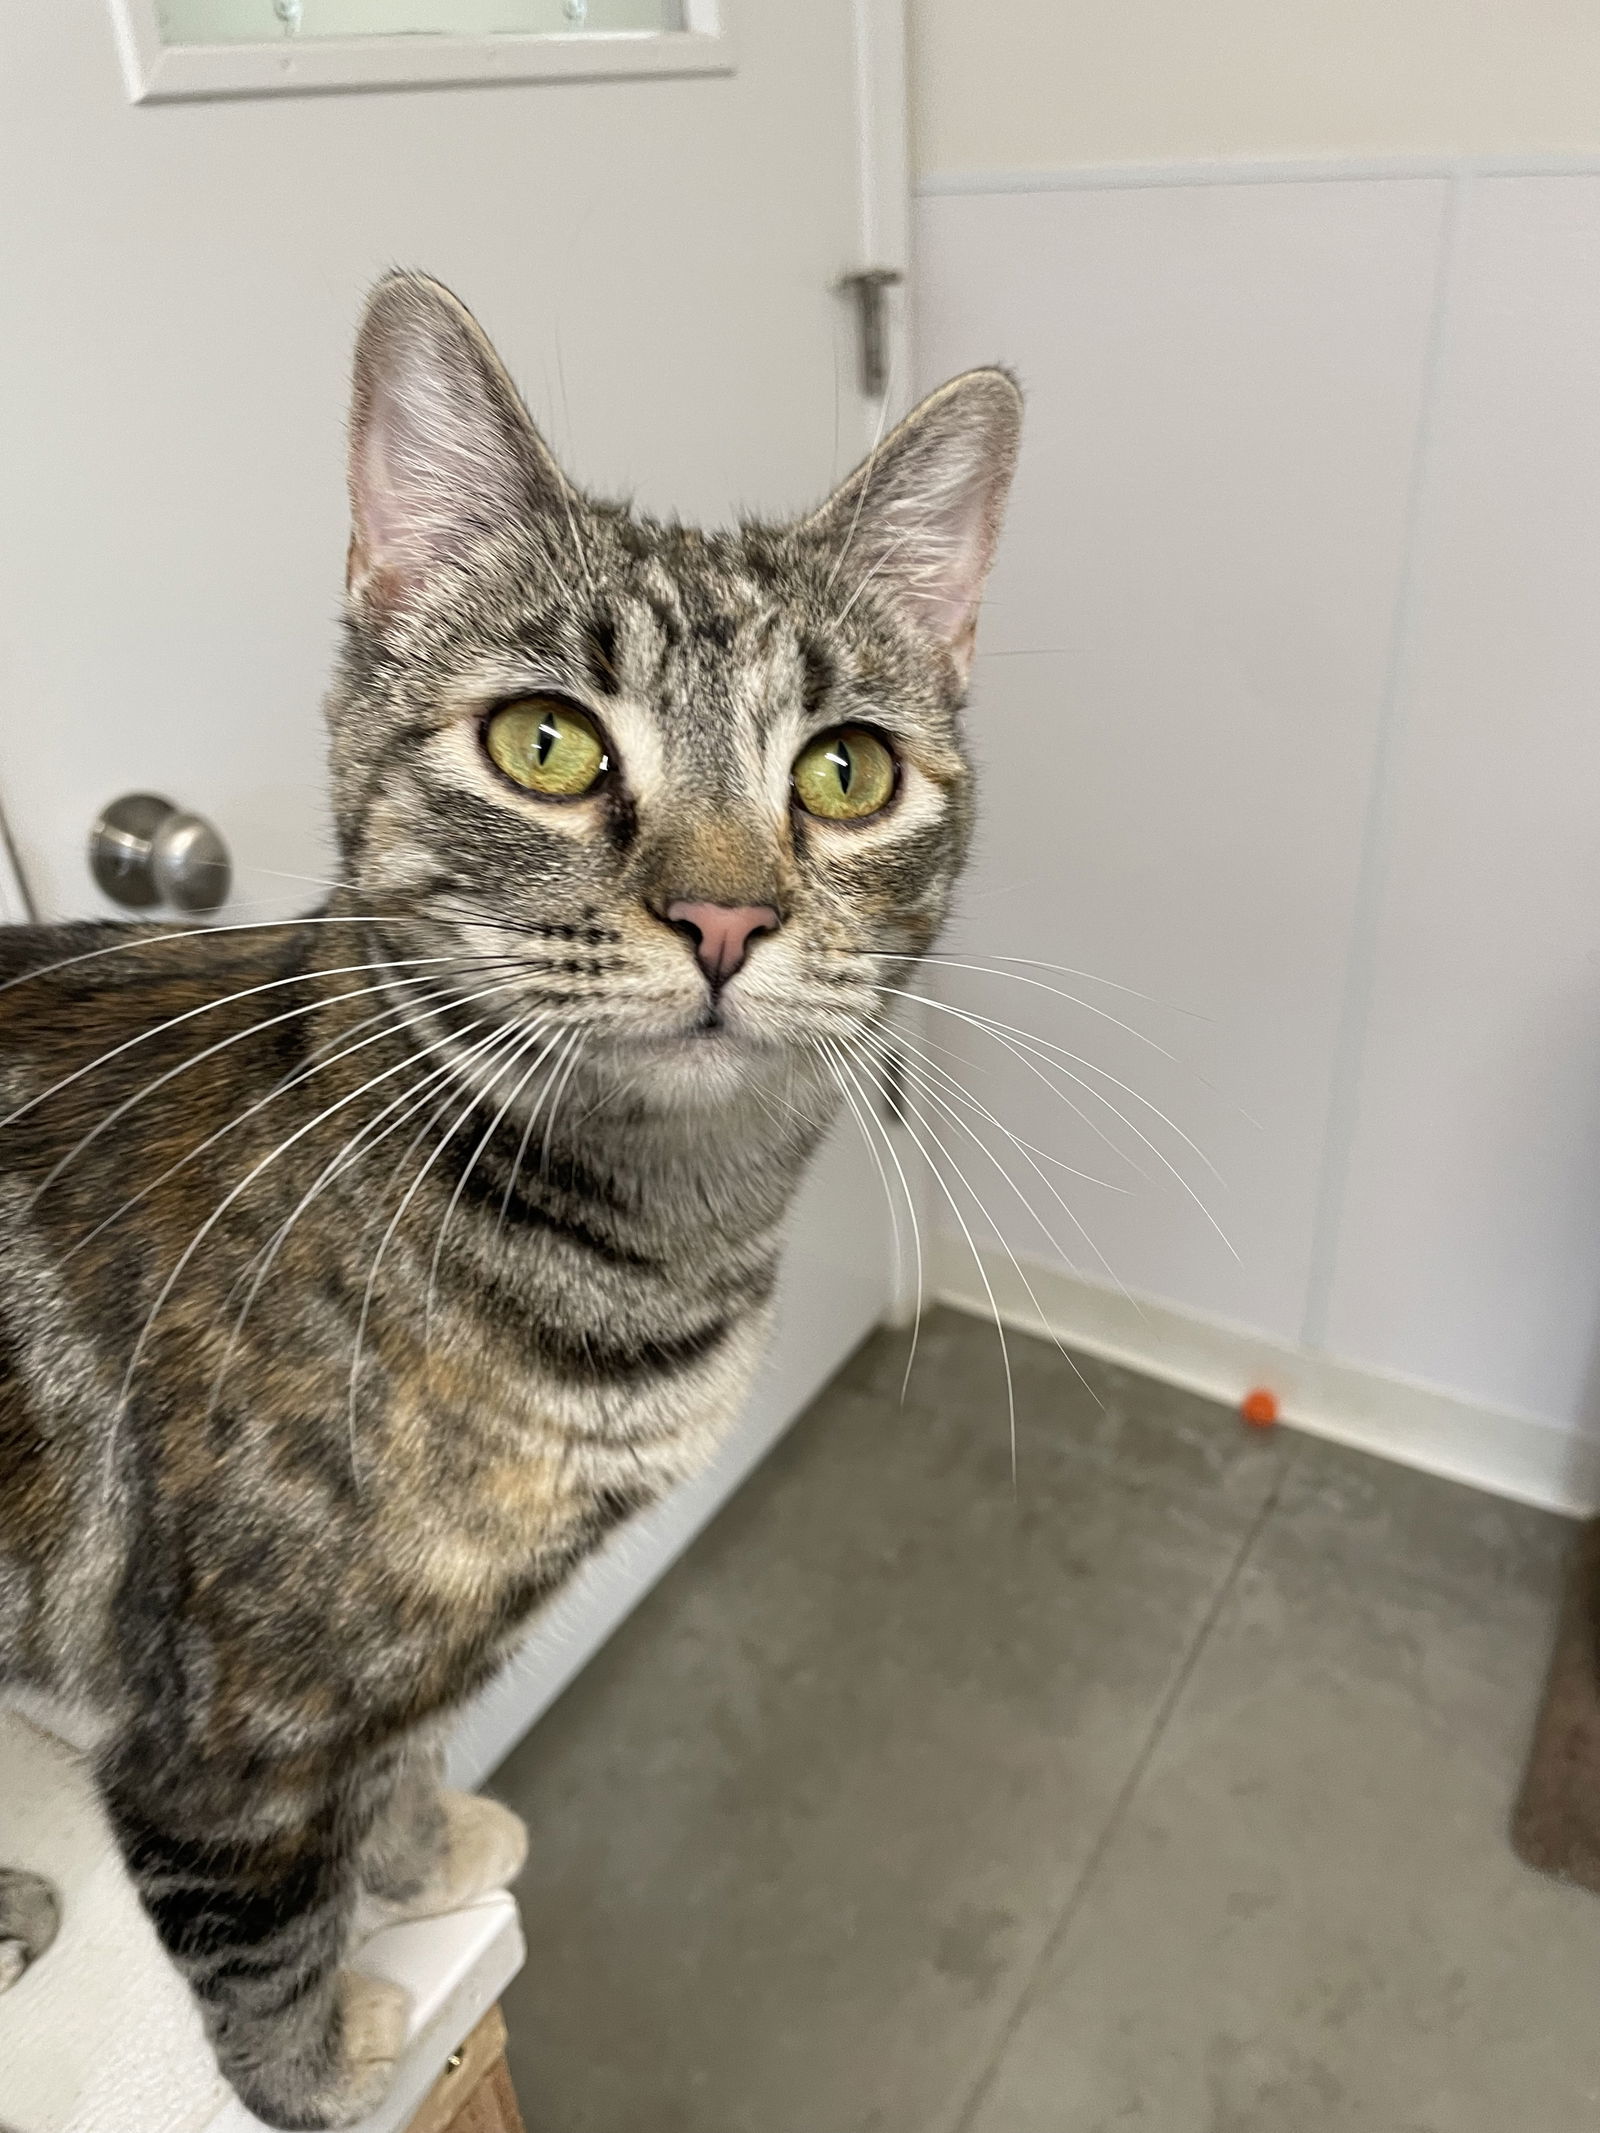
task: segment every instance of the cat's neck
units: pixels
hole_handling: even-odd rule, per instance
[[[596,1046],[521,1095],[516,1108],[525,1123],[531,1119],[537,1148],[581,1166],[598,1162],[671,1195],[682,1205],[697,1201],[709,1210],[750,1191],[759,1176],[785,1197],[837,1108],[837,1088],[821,1060],[812,1054],[769,1051],[720,1058],[697,1078],[691,1061],[673,1060],[665,1072],[651,1055]]]

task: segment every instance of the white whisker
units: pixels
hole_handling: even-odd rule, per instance
[[[1121,1163],[1127,1165],[1140,1179],[1148,1181],[1149,1175],[1129,1152],[1109,1136],[1089,1113],[1045,1074],[1037,1064],[1019,1054],[1014,1054],[1052,1095],[1060,1103]],[[938,1049],[944,1052],[945,1056],[957,1060],[966,1069],[977,1065],[950,1047],[939,1045]],[[1098,1179],[1087,1173],[1080,1173],[1089,1181],[1109,1186],[1109,1181]],[[937,1042],[924,1035],[923,1042],[932,1044]],[[961,1020],[961,1011],[951,1010]],[[909,993],[899,997],[914,998]],[[994,1034],[984,1028],[984,1034]],[[890,988],[877,988],[886,992]],[[985,1028],[980,1021],[977,1026]],[[978,1071],[986,1071],[979,1066]]]
[[[999,964],[1015,963],[1029,967],[1046,969],[1058,975],[1083,979],[1129,995],[1171,1013],[1207,1023],[1214,1023],[1215,1017],[1161,998],[1157,996],[1081,968],[1060,965],[1040,958],[997,955],[990,960]]]
[[[375,1022],[385,1025],[358,1042],[348,1043],[316,1063],[303,1065],[199,1142],[80,1237],[62,1255],[65,1262],[182,1169],[289,1090],[304,1083],[342,1059],[374,1043],[405,1024],[410,1005],[403,1004],[354,1024],[356,1030]],[[511,988],[518,980],[513,978],[498,986],[465,996],[456,995],[453,988],[441,988],[436,997],[471,1000],[488,996],[491,991]],[[396,980],[397,984],[409,985],[426,981]]]
[[[1205,1203],[1165,1152],[1103,1093],[1051,1057],[1052,1068],[1096,1098],[1143,1144],[1172,1176],[1235,1258],[1240,1256]],[[1092,1063],[1021,1030],[920,995],[899,992],[898,997],[908,998],[950,1015],[985,1033],[1021,1058],[1028,1049],[1073,1060],[1092,1068]],[[1093,1069],[1137,1099],[1189,1146],[1215,1176],[1215,1168],[1192,1141],[1160,1109],[1102,1069]],[[878,988],[891,993],[895,988]]]
[[[1221,1177],[1215,1166],[1191,1137],[1148,1097],[1096,1063],[1032,1032],[988,1016],[927,997],[903,992],[900,996],[948,1013],[956,1014],[976,1026],[1008,1034],[1102,1078],[1127,1095],[1167,1127],[1221,1183]],[[1076,1083],[1103,1102],[1107,1101],[1099,1090],[1073,1076]]]
[[[229,1191],[191,1239],[163,1283],[133,1345],[107,1432],[105,1471],[108,1488],[114,1476],[114,1456],[122,1417],[126,1410],[134,1376],[147,1341],[163,1305],[196,1250],[226,1212],[259,1175],[327,1119],[416,1061],[418,1054],[412,1053],[318,1112],[273,1148]],[[487,988],[476,998],[509,988],[503,985]],[[449,1036],[426,1050],[434,1050],[453,1040]]]
[[[992,977],[1001,977],[1039,989],[1121,1029],[1175,1064],[1181,1064],[1173,1052],[1134,1026],[1074,994],[1017,972],[995,970],[979,963],[961,961],[941,955],[895,955],[880,951],[870,951],[871,960],[917,962]]]
[[[1042,1325],[1048,1329],[1048,1319],[1017,1256],[998,1223],[959,1166],[927,1113],[902,1092],[903,1103],[916,1119],[988,1221],[1014,1269]],[[1014,1179],[980,1136],[947,1104],[941,1107],[990,1160],[1055,1250],[1071,1268],[1075,1264]],[[1097,1407],[1104,1405],[1075,1359],[1052,1331],[1048,1336]]]
[[[285,919],[154,932],[35,967],[0,982],[0,995],[17,986],[102,957],[196,938],[226,936],[239,933],[276,931],[326,925],[377,925],[413,922],[415,914],[315,915]]]
[[[69,1073],[0,1118],[0,1132],[7,1129],[59,1093],[137,1045],[217,1009],[287,985],[307,983],[318,977],[396,970],[423,964],[461,963],[473,960],[456,956],[437,956],[420,958],[390,959],[345,966],[321,967],[262,982],[213,999],[142,1030]]]
[[[1035,1155],[1042,1155],[1046,1161],[1059,1161],[1043,1151],[1036,1150],[966,1092],[955,1079],[929,1061],[917,1059],[915,1049],[902,1031],[895,1031],[895,1040],[904,1047],[913,1067],[922,1077],[933,1071],[939,1074],[950,1092],[950,1097],[941,1097],[937,1088],[931,1085],[924,1085],[924,1094],[938,1102],[943,1110],[951,1110],[951,1098],[957,1099],[974,1110],[1015,1146],[1067,1217],[1111,1282],[1142,1319],[1146,1316],[1142,1307],[1127,1289],[1072,1206],[1034,1159]],[[1071,1174],[1114,1191],[1124,1190],[1074,1170],[1071,1165],[1060,1164]],[[1071,1257],[1045,1229],[1046,1236],[1069,1265],[1073,1263]],[[974,1139],[980,1139],[971,1127],[958,1120]],[[1025,1202],[1036,1220],[1040,1220],[1030,1204]]]
[[[922,1246],[915,1202],[887,1127],[877,1116],[863,1093],[860,1103],[845,1079],[845,1062],[828,1039],[821,1040],[820,1046],[834,1079],[852,1113],[863,1140],[878,1170],[891,1220],[894,1252],[894,1286],[897,1296],[903,1288],[905,1258],[898,1207],[877,1143],[868,1129],[870,1121],[887,1148],[898,1172],[912,1229],[915,1257],[915,1279],[916,1299],[911,1342],[902,1384],[903,1403],[916,1353],[924,1304],[924,1270]]]
[[[518,1177],[536,1124],[555,1081],[554,1071],[530,1109],[501,1201],[497,1226],[503,1228],[515,1190]],[[557,1072],[565,1062],[567,1052],[575,1048],[576,1032],[564,1043],[562,1060],[558,1062]]]
[[[455,1186],[441,1221],[430,1265],[423,1314],[424,1330],[431,1326],[439,1267],[449,1226],[474,1168],[510,1110],[541,1065],[554,1049],[560,1038],[552,1038],[516,1082],[478,1141]],[[534,1047],[549,1024],[547,1019],[534,1024],[525,1043],[509,1063],[513,1068]]]
[[[906,1130],[950,1207],[972,1254],[974,1265],[989,1301],[1001,1350],[1007,1393],[1012,1479],[1015,1487],[1017,1469],[1017,1436],[1015,1395],[1010,1356],[1001,1314],[976,1241],[946,1180],[931,1159],[921,1138],[910,1121],[905,1120]],[[950,1165],[970,1195],[972,1190],[952,1160]],[[974,1204],[982,1211],[983,1202],[973,1193]]]
[[[583,1047],[583,1032],[574,1032],[574,1042],[558,1070],[550,1100],[541,1151],[540,1168],[541,1179],[547,1180],[551,1141],[559,1105]]]
[[[113,1107],[56,1162],[32,1192],[34,1205],[47,1189],[96,1138],[141,1101],[186,1072],[245,1039],[327,1007],[386,991],[392,985],[414,985],[428,982],[420,979],[396,979],[387,975],[376,983],[317,999],[268,1018],[218,1041],[163,1072]],[[368,966],[388,970],[407,967],[404,963]],[[508,956],[500,960],[509,965],[518,960]]]
[[[467,1104],[446,1129],[432,1153],[413,1178],[382,1235],[367,1276],[353,1344],[348,1383],[348,1419],[352,1473],[359,1488],[359,1468],[357,1434],[360,1366],[375,1288],[385,1253],[408,1209],[434,1165],[444,1153],[460,1123],[469,1116],[479,1100],[479,1092],[474,1088]],[[491,1042],[498,1042],[508,1036],[519,1046],[523,1035],[515,1025],[510,1031],[496,1032]],[[459,1085],[459,1075],[452,1078],[453,1088]]]
[[[840,570],[848,556],[859,527],[868,492],[877,469],[877,455],[886,431],[891,394],[886,384],[883,403],[880,409],[872,446],[869,452],[845,539],[836,556],[824,586],[824,594],[830,593]]]
[[[224,1355],[213,1378],[206,1414],[207,1420],[214,1411],[246,1319],[274,1261],[300,1217],[332,1180],[403,1126],[427,1103],[440,1080],[447,1080],[454,1090],[461,1065],[474,1060],[505,1033],[498,1030],[468,1049],[463,1061],[448,1060],[428,1071],[349,1136],[271,1238],[244,1275],[252,1275],[248,1292],[234,1323]],[[374,1132],[396,1108],[402,1112],[392,1125]]]
[[[1005,1135],[1021,1151],[1049,1163],[1071,1176],[1104,1190],[1126,1196],[1131,1189],[1086,1171],[1017,1134],[969,1092],[957,1077],[928,1056],[924,1048],[927,1041],[914,1039],[897,1024],[889,1038],[870,1030],[864,1033],[866,1039],[898,1050],[913,1059],[925,1072],[936,1074],[948,1093],[973,1109]],[[935,1047],[945,1051],[947,1056],[961,1058],[947,1047]]]

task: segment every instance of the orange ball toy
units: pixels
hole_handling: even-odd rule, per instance
[[[1264,1387],[1257,1387],[1249,1391],[1241,1402],[1240,1411],[1243,1418],[1250,1424],[1259,1428],[1267,1428],[1276,1424],[1279,1419],[1279,1402],[1274,1392]]]

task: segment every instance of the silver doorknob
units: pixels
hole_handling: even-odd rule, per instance
[[[130,794],[108,805],[95,824],[89,839],[89,862],[96,882],[109,899],[138,910],[165,903],[185,912],[209,912],[225,903],[231,884],[231,862],[227,847],[214,827],[202,817],[177,809],[168,799],[149,794]]]

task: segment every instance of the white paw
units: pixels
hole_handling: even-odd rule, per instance
[[[385,2100],[407,2035],[409,1999],[401,1987],[356,1971],[343,1971],[337,1978],[337,2002],[327,2033],[314,2040],[265,2029],[250,2036],[248,2062],[222,2055],[221,2067],[246,2105],[268,2126],[318,2129],[346,2127],[364,2119]]]
[[[341,1998],[343,2053],[349,2067],[380,2065],[392,2068],[405,2044],[410,2000],[403,1988],[391,1982],[351,1970],[341,1977]]]
[[[519,1817],[499,1803],[482,1796],[446,1791],[441,1796],[444,1825],[438,1853],[426,1880],[413,1896],[392,1900],[364,1894],[357,1915],[357,1935],[361,1938],[392,1923],[438,1915],[459,1908],[489,1891],[508,1885],[520,1872],[527,1854],[527,1832]]]
[[[528,1841],[526,1826],[513,1811],[487,1796],[447,1792],[443,1795],[447,1828],[442,1867],[457,1904],[511,1883],[521,1871],[527,1857]]]
[[[324,2103],[327,2125],[355,2123],[375,2109],[387,2094],[407,2035],[409,1999],[402,1987],[352,1970],[341,1976],[341,2072],[336,2087]]]

